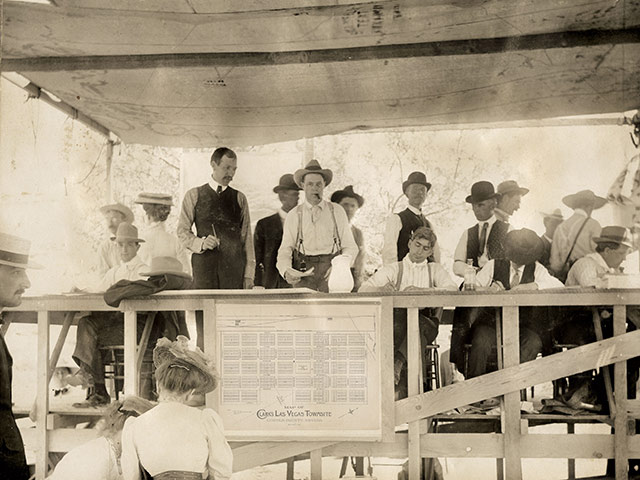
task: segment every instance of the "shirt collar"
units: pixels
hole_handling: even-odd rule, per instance
[[[548,237],[545,232],[545,234],[542,235],[542,238],[547,240],[550,243],[552,243],[552,238]]]
[[[227,187],[220,184],[213,179],[213,177],[212,176],[209,182],[210,187],[216,192],[219,185],[223,191],[225,191]]]
[[[497,220],[497,219],[493,214],[488,220],[480,221],[478,221],[478,223],[481,227],[484,223],[487,223],[489,226],[490,228]]]
[[[308,200],[305,199],[304,203],[302,204],[304,205],[306,209],[311,210],[314,206],[309,203]],[[324,209],[324,207],[326,203],[324,200],[321,200],[317,206],[321,208],[319,209]]]
[[[586,217],[588,216],[586,212],[586,211],[582,210],[584,209],[577,208],[575,209],[574,210],[574,214],[577,214],[581,216]]]
[[[152,222],[148,224],[147,225],[147,230],[156,229],[164,229],[165,224],[166,223],[158,221],[160,222]]]
[[[407,252],[407,254],[403,259],[405,266],[409,266],[411,268],[424,268],[428,265],[428,261],[426,258],[423,262],[417,263],[413,262],[409,259],[409,255]]]
[[[281,220],[284,220],[286,218],[287,214],[282,208],[279,208],[277,212]]]
[[[423,215],[421,210],[414,207],[410,205],[408,205],[408,209],[415,214],[419,216]]]
[[[501,209],[496,207],[494,210],[498,215],[504,218],[510,218],[511,214],[510,216],[508,213]]]
[[[608,266],[608,265],[602,256],[598,252],[594,252],[587,255],[585,256],[589,257],[599,264],[599,265],[607,270],[607,272],[614,273],[616,270],[613,268]]]

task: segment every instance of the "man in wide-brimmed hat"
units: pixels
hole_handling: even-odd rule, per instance
[[[554,234],[550,254],[550,269],[557,277],[564,281],[571,266],[575,261],[590,253],[595,251],[594,237],[599,236],[601,229],[599,222],[590,217],[593,211],[603,207],[608,201],[604,198],[596,195],[590,190],[583,190],[567,196],[562,199],[563,203],[574,211],[573,215],[561,223],[557,228]]]
[[[166,231],[165,223],[171,211],[173,205],[172,196],[168,194],[160,193],[151,193],[143,192],[137,196],[135,203],[140,204],[145,212],[147,223],[141,232],[141,236],[146,241],[141,246],[139,253],[140,257],[145,264],[149,265],[154,257],[165,257],[165,256],[177,258],[181,263],[185,272],[191,272],[191,266],[189,256],[186,250],[176,236]]]
[[[106,389],[102,356],[99,347],[110,345],[120,345],[123,341],[123,318],[121,312],[110,312],[91,312],[79,318],[76,336],[76,345],[72,357],[80,368],[80,372],[75,376],[94,386],[88,390],[86,401],[74,404],[76,408],[93,407],[110,403],[110,397]],[[137,228],[129,223],[124,222],[119,224],[116,234],[113,238],[120,254],[121,263],[108,271],[102,279],[98,287],[99,291],[104,291],[121,280],[139,281],[144,278],[143,271],[148,268],[137,254],[143,239],[139,238]]]
[[[498,195],[495,191],[492,183],[487,181],[480,181],[473,184],[471,188],[471,194],[466,197],[465,201],[470,204],[478,223],[463,232],[455,251],[454,256],[453,273],[463,278],[466,271],[469,267],[467,261],[471,260],[472,265],[476,270],[484,266],[490,259],[503,257],[503,244],[504,238],[510,228],[508,224],[497,219],[494,214],[497,202]]]
[[[193,269],[194,289],[240,289],[253,287],[255,271],[255,261],[248,202],[244,194],[230,186],[237,168],[237,154],[232,150],[222,146],[213,152],[210,163],[212,170],[211,179],[206,183],[187,192],[183,201],[178,225],[177,234],[184,247],[192,252],[191,260]],[[191,231],[195,223],[196,235]]]
[[[255,285],[269,289],[278,288],[286,288],[291,287],[279,273],[276,266],[278,252],[282,239],[284,222],[289,211],[298,205],[300,188],[295,182],[292,174],[285,174],[280,177],[278,185],[273,188],[273,192],[277,194],[281,205],[277,212],[258,221],[254,234],[254,243],[256,263]]]
[[[305,202],[290,211],[285,219],[282,242],[278,252],[277,269],[286,281],[294,287],[305,287],[324,292],[328,291],[328,272],[331,265],[331,259],[337,255],[342,254],[350,256],[352,265],[358,253],[358,248],[354,241],[345,210],[338,205],[324,200],[323,195],[325,187],[330,184],[333,177],[332,170],[322,168],[317,160],[311,160],[305,167],[296,171],[293,176],[295,183],[304,190]]]
[[[110,236],[99,245],[99,258],[98,275],[101,277],[111,268],[120,264],[120,255],[116,245],[112,238],[115,234],[120,223],[124,222],[133,223],[134,219],[134,214],[129,208],[121,203],[115,203],[102,206],[100,210],[106,221]]]
[[[504,258],[490,259],[478,273],[476,279],[476,287],[497,291],[506,290],[512,291],[539,290],[557,288],[562,288],[563,284],[549,273],[538,261],[543,252],[544,247],[542,241],[534,231],[525,228],[518,230],[511,230],[504,238]],[[486,308],[481,310],[470,327],[466,339],[471,338],[471,348],[469,352],[467,378],[472,378],[488,372],[491,352],[496,343],[495,308]],[[532,361],[542,349],[542,328],[536,323],[539,318],[536,308],[522,308],[520,318],[520,362]],[[452,352],[454,343],[452,338]]]
[[[335,191],[331,197],[331,202],[341,205],[344,209],[347,215],[355,241],[359,251],[351,269],[354,280],[354,291],[357,291],[363,281],[366,250],[364,235],[362,231],[352,223],[356,212],[364,205],[364,198],[355,192],[352,185],[348,185],[344,189]]]
[[[540,261],[546,268],[550,269],[550,252],[554,234],[558,226],[563,222],[564,218],[560,209],[556,208],[553,212],[541,212],[543,219],[543,223],[545,228],[545,232],[541,236],[545,249]]]
[[[12,412],[12,359],[2,334],[0,334],[0,477],[9,479],[26,480],[30,475],[26,462],[23,442]],[[30,282],[26,272],[26,268],[40,268],[29,260],[30,242],[25,239],[5,233],[0,233],[0,312],[7,307],[14,307],[21,304],[23,292],[30,287]]]
[[[522,197],[528,193],[529,189],[519,186],[515,180],[507,180],[500,183],[497,188],[498,197],[497,198],[498,202],[494,212],[496,218],[506,223],[509,223],[510,218],[515,211],[519,209]]]

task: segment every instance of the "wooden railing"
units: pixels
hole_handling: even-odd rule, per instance
[[[377,294],[306,294],[281,291],[195,291],[165,292],[146,298],[123,301],[121,308],[125,314],[125,394],[137,393],[136,336],[136,311],[182,310],[187,312],[187,318],[194,318],[197,310],[204,311],[204,345],[214,345],[216,318],[216,305],[227,302],[268,304],[272,302],[319,302],[334,299],[375,297],[382,300],[383,322],[392,322],[392,308],[408,308],[408,337],[409,398],[397,401],[391,422],[397,427],[408,423],[408,432],[385,435],[382,442],[329,442],[325,441],[269,442],[234,444],[234,470],[238,471],[278,461],[299,454],[310,453],[312,478],[322,478],[321,456],[375,456],[409,458],[409,478],[418,480],[422,457],[483,457],[504,458],[504,474],[508,480],[522,478],[521,458],[614,458],[616,462],[616,479],[627,478],[627,458],[640,458],[640,439],[629,425],[631,419],[640,417],[640,402],[627,400],[626,360],[639,354],[640,331],[625,333],[626,306],[640,304],[640,291],[628,290],[561,289],[552,291],[508,293],[452,292]],[[420,375],[418,309],[426,307],[456,307],[488,306],[502,308],[502,350],[503,366],[501,370],[425,393],[419,393]],[[615,390],[615,434],[553,435],[549,434],[529,435],[526,428],[529,417],[520,414],[520,390],[532,386],[610,364],[615,364],[613,379]],[[36,432],[26,432],[25,441],[36,446],[36,479],[41,480],[45,477],[48,451],[66,451],[91,437],[93,432],[68,429],[55,429],[49,417],[49,324],[63,322],[63,312],[109,310],[99,295],[82,296],[54,296],[25,298],[23,304],[11,311],[36,313],[9,314],[14,322],[37,321],[38,335]],[[522,306],[613,306],[614,337],[523,364],[519,363],[518,309]],[[480,434],[431,433],[429,418],[452,409],[495,396],[502,396],[501,432]],[[210,393],[206,404],[215,407],[215,398]],[[383,337],[383,343],[392,339]]]

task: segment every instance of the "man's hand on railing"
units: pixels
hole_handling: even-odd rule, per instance
[[[397,290],[395,284],[391,282],[389,282],[380,289],[380,291],[387,293],[396,292]]]

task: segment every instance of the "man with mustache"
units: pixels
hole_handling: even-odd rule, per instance
[[[30,475],[26,462],[23,442],[12,412],[12,358],[4,341],[4,337],[0,333],[0,477],[18,480],[27,480]],[[26,273],[25,268],[41,268],[29,262],[30,241],[4,233],[0,233],[0,311],[7,307],[14,307],[21,304],[23,292],[30,287],[30,282]]]
[[[322,169],[317,160],[311,160],[305,168],[297,170],[294,174],[294,181],[304,190],[305,202],[290,211],[285,219],[282,242],[278,254],[276,266],[283,278],[293,287],[305,287],[324,292],[328,291],[328,274],[332,258],[340,254],[349,255],[353,264],[359,251],[354,239],[345,210],[337,204],[323,200],[324,189],[331,182],[333,175],[330,169]]]
[[[110,233],[109,237],[102,242],[99,247],[99,260],[98,275],[100,278],[104,276],[108,270],[120,264],[120,253],[113,238],[117,231],[119,225],[123,222],[130,223],[134,223],[134,214],[130,209],[121,203],[115,203],[102,206],[100,210],[106,221],[108,229]]]
[[[253,242],[251,231],[248,201],[243,193],[229,186],[237,169],[237,156],[230,148],[221,147],[214,151],[211,158],[212,175],[209,182],[189,190],[184,197],[177,230],[177,234],[183,245],[193,253],[191,260],[193,269],[194,289],[249,289],[253,287],[255,271],[255,260]],[[196,235],[191,231],[195,223]]]

